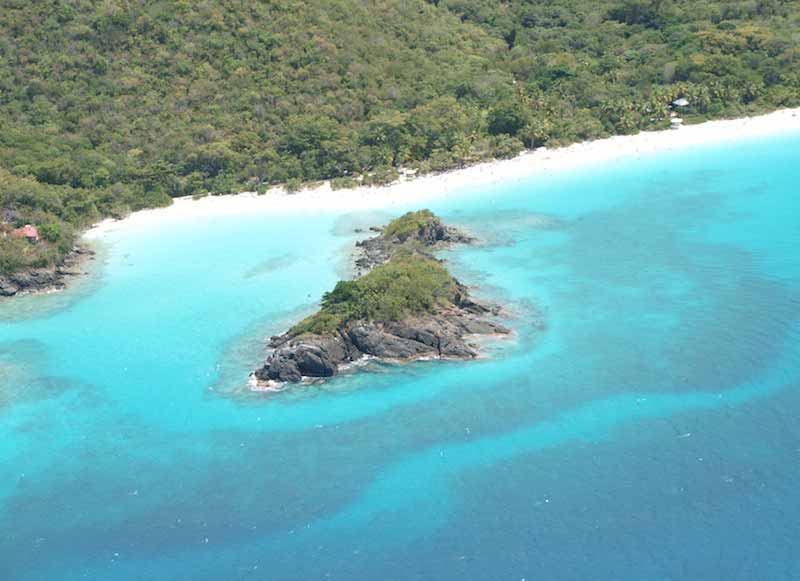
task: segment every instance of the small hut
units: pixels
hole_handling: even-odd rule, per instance
[[[679,116],[676,109],[684,109],[690,105],[688,99],[682,97],[673,101],[670,105],[670,128],[674,130],[680,129],[683,124],[683,120]]]
[[[19,238],[25,238],[29,242],[33,244],[37,243],[39,240],[39,236],[38,229],[34,226],[30,224],[27,224],[21,228],[17,228],[12,231],[12,237]]]

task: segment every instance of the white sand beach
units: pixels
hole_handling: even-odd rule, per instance
[[[170,207],[136,212],[122,220],[104,220],[85,233],[86,239],[97,239],[118,228],[148,225],[154,222],[191,219],[204,216],[268,214],[294,212],[386,209],[395,206],[421,205],[435,198],[455,195],[464,188],[528,178],[537,172],[550,172],[597,163],[606,163],[616,159],[653,153],[685,150],[694,146],[766,136],[791,131],[800,131],[800,108],[782,110],[761,116],[715,121],[685,126],[677,130],[665,130],[584,142],[556,149],[541,148],[523,153],[513,159],[492,161],[442,173],[406,178],[387,186],[332,190],[328,182],[316,188],[289,194],[281,187],[275,187],[262,195],[250,192],[233,195],[209,196],[197,199],[179,197]]]

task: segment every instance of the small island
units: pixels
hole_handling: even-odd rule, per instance
[[[269,346],[272,350],[263,366],[252,374],[259,389],[273,388],[282,384],[328,378],[337,374],[344,366],[369,356],[385,361],[409,361],[425,358],[456,359],[475,359],[479,354],[477,346],[468,339],[475,335],[507,335],[510,331],[494,319],[501,309],[497,306],[480,303],[470,298],[467,288],[449,273],[442,261],[433,256],[433,252],[453,244],[471,243],[474,239],[445,224],[428,209],[405,214],[378,231],[379,235],[358,243],[356,259],[357,278],[338,282],[333,290],[324,294],[319,311],[303,320],[283,334],[271,338]]]

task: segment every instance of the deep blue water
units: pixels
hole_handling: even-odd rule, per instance
[[[264,353],[261,339],[314,309],[315,300],[345,272],[354,227],[383,222],[398,212],[237,216],[117,230],[105,242],[94,276],[55,296],[29,297],[0,305],[0,579],[5,580],[443,580],[559,580],[800,579],[800,260],[800,134],[579,168],[472,191],[432,204],[433,210],[478,235],[484,243],[443,253],[455,273],[476,286],[475,294],[506,303],[515,339],[487,345],[488,359],[469,363],[428,362],[341,377],[328,384],[266,397],[242,392],[243,379]]]

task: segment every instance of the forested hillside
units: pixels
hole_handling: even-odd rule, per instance
[[[51,262],[71,246],[74,232],[100,217],[166,203],[174,196],[259,189],[278,182],[297,183],[332,178],[341,186],[366,173],[369,184],[392,179],[398,166],[442,169],[485,158],[513,155],[521,149],[664,126],[669,102],[682,95],[691,101],[688,118],[714,118],[800,105],[800,0],[713,1],[627,0],[271,0],[0,0],[0,228],[9,229],[29,222],[40,226],[42,241],[36,246],[0,235],[0,273]]]

